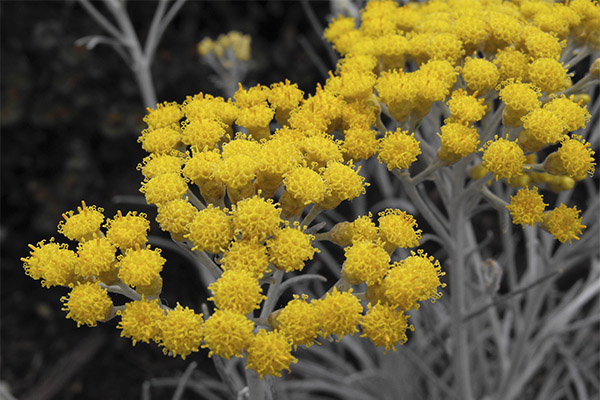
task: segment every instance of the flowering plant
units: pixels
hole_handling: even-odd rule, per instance
[[[346,374],[355,371],[329,343],[333,338],[358,360],[356,370],[381,371],[394,354],[381,354],[368,345],[394,351],[407,342],[429,361],[411,361],[420,368],[421,379],[436,385],[419,393],[431,397],[516,399],[526,390],[551,394],[554,382],[535,383],[533,377],[546,371],[544,361],[566,350],[552,346],[570,321],[587,313],[583,306],[598,295],[598,195],[590,178],[594,173],[594,150],[600,137],[590,120],[598,114],[599,58],[589,58],[599,48],[600,6],[591,0],[574,0],[568,4],[539,1],[444,0],[403,5],[386,0],[368,2],[358,18],[340,15],[332,20],[323,34],[341,56],[333,73],[308,96],[289,80],[246,88],[240,83],[230,99],[199,93],[178,102],[163,102],[149,109],[139,141],[148,155],[138,166],[144,177],[140,190],[148,203],[157,207],[157,221],[183,253],[190,254],[211,295],[202,311],[178,304],[170,308],[161,299],[165,261],[160,249],[148,243],[149,216],[132,212],[107,219],[101,208],[85,204],[64,214],[57,232],[77,243],[76,250],[53,239],[39,242],[23,260],[25,272],[46,287],[66,286],[71,292],[61,299],[68,317],[79,325],[95,326],[117,317],[120,334],[136,342],[157,343],[167,355],[185,358],[206,347],[224,381],[218,390],[259,399],[278,391],[296,399],[320,391],[346,398],[377,398],[378,388],[353,381],[354,395],[334,385],[318,385],[319,355]],[[553,283],[561,272],[583,265],[589,269],[580,291],[557,301],[552,295]],[[582,375],[579,366],[566,365],[579,393],[599,390],[596,382]],[[223,43],[204,41],[198,46],[204,55],[224,56]],[[473,379],[476,364],[498,377],[495,381]],[[569,356],[579,360],[587,350],[587,342],[568,347]],[[587,61],[592,66],[579,78],[569,71]],[[480,216],[491,215],[497,223],[481,226]],[[330,383],[340,379],[331,371],[325,375]],[[240,362],[245,366],[245,377],[235,369]],[[489,238],[481,238],[480,229],[490,229]],[[291,369],[289,379],[273,380]],[[571,196],[578,191],[584,194],[582,202]],[[115,293],[129,300],[116,303]],[[350,201],[353,215],[344,210]]]

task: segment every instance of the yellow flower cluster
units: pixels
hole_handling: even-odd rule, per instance
[[[292,353],[299,346],[311,346],[320,337],[360,334],[388,351],[407,341],[408,311],[418,309],[423,301],[440,299],[443,274],[439,262],[418,248],[401,261],[392,262],[395,250],[419,247],[422,233],[414,217],[402,210],[386,209],[375,222],[370,214],[336,224],[329,232],[316,233],[299,221],[304,215],[308,225],[319,212],[331,210],[366,193],[367,186],[359,164],[368,159],[384,164],[391,173],[408,178],[423,160],[432,161],[422,176],[437,168],[457,169],[471,165],[473,180],[494,178],[520,188],[507,207],[515,224],[540,225],[562,243],[578,239],[584,227],[578,208],[562,206],[548,212],[539,189],[568,190],[594,171],[594,153],[584,138],[572,132],[586,127],[590,117],[584,102],[569,94],[578,90],[563,56],[567,45],[600,47],[598,4],[591,0],[573,0],[567,3],[469,0],[464,4],[449,0],[402,5],[392,0],[368,1],[358,20],[337,16],[323,33],[342,57],[325,83],[309,95],[287,80],[266,86],[239,87],[230,100],[201,93],[186,98],[183,103],[165,102],[148,111],[139,143],[150,154],[138,165],[144,177],[140,190],[149,204],[157,205],[159,227],[209,265],[217,280],[208,286],[215,311],[207,317],[179,304],[172,310],[161,303],[163,256],[146,244],[149,222],[144,214],[120,213],[105,223],[102,209],[85,205],[65,213],[57,231],[78,244],[76,253],[53,239],[31,246],[31,256],[22,259],[26,273],[46,286],[71,286],[71,293],[62,299],[69,319],[90,326],[119,315],[121,334],[135,342],[157,342],[167,354],[184,358],[203,347],[221,358],[243,357],[259,376],[279,376],[297,360]],[[300,273],[319,251],[314,242],[323,239],[345,248],[340,283],[319,298],[297,295],[277,310],[264,285],[278,285],[290,275]],[[234,31],[214,42],[207,38],[198,45],[200,54],[249,60],[249,38]],[[428,115],[437,121],[439,134],[423,135],[420,126]],[[129,296],[133,301],[114,307],[110,291]],[[538,152],[548,157],[537,164]],[[360,284],[367,292],[355,294]]]

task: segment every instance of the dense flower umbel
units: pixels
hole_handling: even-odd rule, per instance
[[[599,23],[600,7],[591,0],[571,0],[565,4],[542,1],[509,3],[468,0],[464,5],[443,0],[402,5],[392,0],[369,1],[357,18],[337,17],[323,33],[342,57],[325,82],[307,95],[289,80],[244,88],[241,84],[230,100],[201,93],[187,97],[183,103],[165,102],[148,111],[139,141],[148,155],[139,166],[144,179],[141,188],[147,202],[158,207],[157,221],[183,249],[188,249],[217,279],[211,286],[215,311],[208,319],[186,307],[170,309],[161,302],[164,258],[147,244],[150,224],[145,214],[119,212],[104,224],[102,209],[82,203],[78,210],[65,212],[58,231],[75,242],[77,253],[51,239],[32,246],[30,256],[22,259],[26,274],[48,286],[71,286],[71,294],[63,299],[68,316],[80,324],[93,326],[118,314],[122,336],[138,341],[159,343],[166,353],[184,358],[202,347],[223,358],[246,356],[247,366],[262,376],[278,376],[296,360],[291,349],[313,345],[318,335],[343,337],[362,330],[362,336],[387,350],[406,341],[407,317],[403,312],[417,309],[422,301],[439,299],[442,271],[438,261],[418,250],[400,262],[391,262],[401,249],[419,246],[422,233],[415,218],[404,211],[385,209],[374,222],[371,213],[336,222],[329,231],[312,220],[366,193],[368,176],[384,183],[389,177],[385,168],[401,178],[405,186],[470,170],[472,176],[456,181],[475,197],[482,191],[495,206],[510,201],[507,208],[515,225],[539,225],[562,243],[580,239],[584,227],[578,208],[562,205],[548,212],[541,192],[569,190],[595,171],[594,153],[584,130],[590,119],[587,104],[592,99],[583,93],[598,75],[598,60],[580,84],[571,72],[579,56],[588,54],[587,46],[600,48]],[[338,285],[312,299],[300,293],[283,305],[281,298],[265,300],[265,294],[279,295],[277,285],[303,274],[325,239],[345,250]],[[237,34],[200,43],[200,52],[221,58],[226,50],[245,60],[250,56],[247,38]],[[114,309],[109,291],[134,300]],[[491,173],[498,181],[486,189]],[[382,171],[371,165],[377,161],[386,166]]]

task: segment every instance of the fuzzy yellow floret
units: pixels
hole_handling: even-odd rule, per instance
[[[548,58],[558,60],[562,52],[565,43],[559,41],[557,37],[549,33],[547,33],[536,27],[532,26],[528,26],[522,31],[521,39],[525,51],[532,57],[536,59],[541,58]]]
[[[175,152],[171,152],[167,153],[153,154],[144,158],[142,164],[138,164],[137,169],[141,171],[145,178],[149,179],[166,173],[180,173],[183,165],[185,161],[181,153]]]
[[[419,89],[415,78],[415,74],[411,73],[405,73],[400,70],[383,71],[378,78],[375,87],[382,102],[386,104],[392,117],[398,121],[402,121],[407,118],[414,107]]]
[[[522,123],[521,118],[530,111],[540,107],[541,103],[539,100],[541,94],[535,87],[528,83],[514,82],[509,81],[499,92],[499,96],[506,106],[504,114],[504,124],[512,126],[520,126]]]
[[[133,249],[127,249],[124,254],[117,256],[119,269],[118,276],[124,283],[133,287],[142,286],[148,286],[158,279],[166,261],[161,255],[161,249],[157,249],[151,250],[149,245],[145,248],[141,248],[137,246]]]
[[[320,174],[307,167],[300,166],[287,173],[284,179],[284,183],[287,193],[300,203],[304,205],[319,203],[324,199],[327,192],[327,187],[325,182]]]
[[[343,161],[343,156],[339,141],[333,139],[331,135],[321,133],[317,133],[301,140],[298,144],[300,150],[301,150],[308,165],[317,169],[325,167],[329,161]]]
[[[188,96],[182,105],[182,109],[188,120],[211,119],[216,119],[222,122],[228,127],[228,132],[230,129],[232,124],[237,117],[239,110],[230,100],[225,101],[222,97],[217,97],[207,94],[200,93],[193,96]]]
[[[182,124],[182,142],[187,145],[200,150],[206,147],[213,148],[222,140],[226,132],[226,125],[222,122],[213,118],[202,118],[200,119],[188,120]]]
[[[344,130],[343,134],[344,138],[342,144],[342,150],[347,160],[359,161],[362,159],[367,159],[376,154],[378,146],[378,141],[376,137],[376,132],[367,127],[360,126],[357,126]]]
[[[553,99],[552,101],[544,105],[544,108],[556,115],[566,124],[567,131],[571,132],[585,127],[590,118],[590,115],[586,107],[575,101],[573,96],[568,98],[563,95],[561,97]]]
[[[58,226],[58,232],[62,234],[70,240],[84,241],[89,240],[99,233],[100,226],[104,220],[103,209],[95,206],[87,206],[83,200],[81,207],[77,207],[77,213],[71,210],[64,213],[63,214],[64,221],[61,221]]]
[[[252,342],[254,324],[243,315],[235,312],[224,310],[216,310],[204,324],[202,330],[204,341],[202,348],[209,348],[209,357],[216,355],[229,360],[232,356],[241,357],[243,350]]]
[[[115,255],[116,251],[116,247],[109,238],[104,237],[102,238],[97,238],[81,243],[79,243],[77,251],[79,258],[79,260],[75,267],[75,274],[82,276],[97,276],[112,269],[116,260]]]
[[[144,181],[139,191],[144,194],[147,203],[158,205],[177,199],[181,199],[188,190],[188,186],[186,180],[178,173],[166,173]]]
[[[545,108],[540,108],[532,111],[522,118],[524,130],[519,137],[519,143],[524,150],[530,152],[534,152],[539,151],[544,146],[557,143],[563,137],[566,127],[564,123],[557,114]]]
[[[292,227],[286,227],[276,231],[271,239],[267,240],[266,245],[268,249],[270,261],[278,268],[290,272],[296,270],[301,270],[305,267],[305,262],[312,259],[315,253],[320,251],[312,246],[312,241],[315,239],[313,235],[306,234],[296,226]]]
[[[567,70],[559,61],[549,58],[539,58],[532,62],[528,67],[528,79],[543,91],[549,93],[557,92],[567,88],[571,85]]]
[[[396,209],[387,209],[379,213],[379,217],[378,221],[379,225],[380,238],[384,243],[385,248],[390,252],[398,248],[408,248],[418,246],[422,231],[418,227],[417,223],[413,216],[403,211]]]
[[[249,107],[242,107],[235,124],[246,128],[253,139],[258,140],[267,139],[270,135],[269,125],[273,118],[275,111],[265,104],[257,105]]]
[[[522,52],[511,47],[508,47],[497,52],[493,61],[498,68],[501,82],[511,79],[516,81],[520,81],[527,78],[528,57]]]
[[[452,26],[452,30],[454,33],[463,44],[466,54],[470,54],[482,44],[487,37],[489,28],[485,21],[477,15],[464,14],[457,17]]]
[[[361,337],[366,337],[372,341],[375,346],[383,346],[387,350],[391,349],[395,351],[395,346],[404,344],[407,340],[406,331],[409,327],[408,322],[408,317],[403,311],[399,311],[394,306],[378,303],[374,306],[369,305],[369,309],[360,323],[362,330]]]
[[[580,180],[584,178],[588,175],[593,175],[595,165],[593,155],[596,153],[590,148],[590,144],[583,140],[581,136],[573,134],[572,138],[565,137],[557,151],[549,156],[545,162],[545,169],[553,174],[564,174],[576,180]]]
[[[544,203],[542,195],[538,193],[538,188],[534,185],[532,189],[526,188],[520,189],[517,194],[511,197],[510,204],[506,206],[510,213],[514,224],[529,225],[533,226],[538,222],[542,221],[545,207],[549,204]]]
[[[276,119],[279,124],[283,126],[287,124],[288,122],[291,110],[297,107],[303,99],[304,95],[303,91],[299,89],[297,84],[291,84],[289,80],[286,79],[285,81],[272,84],[268,96],[268,101],[275,110]]]
[[[483,104],[485,99],[470,95],[461,89],[458,89],[452,93],[451,97],[447,102],[451,115],[451,121],[462,122],[466,124],[476,122],[482,119],[486,112],[487,106]]]
[[[158,212],[156,220],[159,223],[162,230],[167,231],[172,234],[175,238],[180,239],[185,235],[189,233],[189,226],[198,212],[198,209],[185,199],[177,199],[163,204],[158,207]]]
[[[221,310],[227,310],[239,313],[245,315],[260,307],[259,304],[267,297],[262,294],[262,290],[255,275],[248,271],[238,270],[226,270],[218,280],[208,286],[208,289],[212,291],[213,296],[207,299],[214,302],[216,307]]]
[[[193,156],[187,159],[183,171],[183,175],[195,184],[200,185],[208,181],[218,181],[216,174],[219,165],[222,161],[221,156],[218,150],[213,150],[211,151],[193,152]]]
[[[98,283],[87,282],[78,284],[74,286],[68,296],[61,297],[61,302],[65,303],[62,310],[68,312],[66,318],[72,319],[76,322],[78,327],[82,325],[87,325],[92,327],[97,326],[97,322],[106,320],[110,314],[113,307],[113,303],[111,299],[108,295],[107,290],[102,288]]]
[[[233,223],[227,212],[228,210],[209,205],[206,209],[202,210],[197,213],[189,226],[189,233],[185,237],[194,243],[194,250],[202,251],[206,250],[213,253],[218,253],[222,252],[227,248],[229,243],[234,237]]]
[[[388,170],[399,169],[407,169],[417,158],[421,153],[419,142],[414,138],[414,134],[409,134],[399,128],[394,132],[386,132],[384,137],[380,142],[379,146],[378,159],[387,166]]]
[[[412,255],[400,262],[394,263],[383,282],[385,288],[384,291],[385,296],[392,305],[406,311],[419,308],[419,301],[424,301],[430,299],[434,301],[440,298],[441,294],[438,289],[442,284],[439,278],[444,275],[438,261],[429,256],[420,249],[417,254],[411,252]]]
[[[236,234],[241,233],[243,239],[253,239],[263,240],[268,236],[274,234],[279,227],[281,221],[280,217],[281,211],[271,199],[266,200],[258,196],[243,200],[236,204],[232,211],[233,224]]]
[[[293,299],[282,309],[277,311],[270,316],[270,320],[274,329],[287,336],[291,341],[294,347],[301,345],[309,347],[313,344],[318,335],[319,329],[319,322],[315,315],[314,304],[307,301],[308,295],[303,295],[301,299],[298,295],[293,295]]]
[[[42,286],[46,287],[57,286],[66,286],[72,283],[76,280],[75,269],[78,263],[78,257],[73,251],[69,250],[67,245],[54,242],[54,237],[47,243],[44,241],[38,242],[36,246],[29,245],[31,251],[29,257],[21,259],[26,274],[32,278],[37,280],[42,279]]]
[[[320,206],[326,208],[334,208],[342,201],[351,200],[365,193],[365,187],[364,178],[359,173],[360,167],[355,169],[354,164],[344,164],[340,162],[329,162],[322,175],[326,183],[328,190],[328,194]]]
[[[151,130],[172,126],[174,124],[178,125],[180,120],[183,116],[183,112],[181,110],[180,105],[175,102],[164,102],[157,105],[155,109],[147,108],[148,114],[144,116],[143,120]]]
[[[251,107],[257,105],[265,105],[270,91],[268,87],[262,86],[259,84],[250,88],[246,91],[240,82],[238,85],[238,90],[234,93],[234,97],[236,105],[241,108],[246,107]]]
[[[150,153],[159,153],[168,152],[176,148],[181,142],[181,132],[175,127],[164,127],[152,130],[148,129],[143,131],[137,141],[141,143],[144,150]]]
[[[516,42],[519,38],[522,28],[522,24],[516,17],[499,12],[492,11],[489,16],[488,22],[490,30],[490,36],[488,39],[490,46],[494,48],[502,48]]]
[[[221,261],[221,265],[224,270],[241,271],[248,271],[258,279],[262,278],[264,274],[268,271],[269,263],[269,258],[265,245],[256,240],[235,240],[225,252]]]
[[[467,86],[471,91],[486,92],[494,88],[497,84],[500,77],[500,74],[496,66],[491,62],[485,59],[479,58],[472,58],[470,57],[465,59],[464,65],[462,69],[461,74],[465,81]]]
[[[478,132],[476,128],[460,123],[448,122],[441,127],[441,133],[439,134],[441,141],[441,147],[437,153],[439,158],[448,164],[452,164],[474,152],[475,152],[480,142]]]
[[[496,141],[490,141],[486,143],[484,153],[482,158],[483,162],[483,166],[493,173],[496,180],[504,178],[509,179],[515,176],[522,174],[525,163],[525,156],[523,151],[517,143],[503,138],[496,138]]]
[[[357,241],[367,240],[368,241],[374,241],[377,239],[379,230],[373,221],[371,213],[367,215],[361,216],[352,222],[342,222],[335,225],[330,232],[330,240],[335,243],[341,246],[347,246]]]
[[[147,241],[147,233],[150,228],[150,223],[147,219],[146,214],[142,213],[138,214],[134,211],[130,211],[124,217],[119,209],[118,210],[114,218],[106,222],[105,226],[107,230],[106,235],[111,242],[121,249],[133,248],[136,245],[143,246]]]
[[[131,338],[134,346],[139,342],[149,343],[152,340],[158,342],[161,337],[161,324],[166,318],[165,312],[161,307],[159,303],[159,299],[149,300],[142,296],[141,300],[126,303],[124,309],[116,311],[121,318],[117,328],[122,330],[120,336]]]
[[[562,203],[559,207],[545,213],[542,222],[542,227],[547,231],[553,235],[555,239],[562,243],[568,242],[572,242],[572,240],[579,240],[579,236],[582,234],[582,230],[587,227],[581,223],[583,219],[579,216],[580,212],[576,207],[568,207]]]
[[[191,309],[177,304],[176,308],[169,311],[166,317],[160,321],[160,345],[164,347],[163,352],[166,354],[172,354],[173,358],[179,355],[184,359],[190,354],[198,351],[202,340],[202,330],[203,314],[197,314]]]
[[[321,336],[326,337],[332,334],[337,336],[341,339],[344,335],[350,335],[358,331],[357,327],[361,318],[362,307],[357,297],[352,294],[352,290],[345,292],[340,292],[335,286],[332,291],[328,292],[324,298],[313,302],[315,309],[315,314],[321,327]]]
[[[296,363],[297,359],[291,353],[292,345],[288,337],[279,332],[271,332],[261,329],[250,343],[247,349],[247,368],[251,368],[256,371],[261,380],[266,375],[277,376],[281,377],[281,371],[285,369],[289,371],[290,363]]]
[[[361,241],[354,241],[352,245],[345,248],[345,260],[342,273],[345,278],[351,283],[356,285],[364,282],[368,285],[372,285],[381,281],[387,272],[389,268],[390,257],[388,253],[383,247],[381,243],[363,240]]]

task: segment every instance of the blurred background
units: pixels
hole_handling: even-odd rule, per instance
[[[96,328],[78,327],[61,312],[60,297],[68,293],[65,287],[46,289],[24,274],[20,258],[29,255],[28,244],[58,236],[56,228],[63,212],[76,208],[83,198],[87,204],[103,207],[109,219],[117,210],[146,212],[154,221],[155,209],[146,205],[138,190],[143,176],[135,168],[145,155],[136,139],[143,127],[144,106],[132,72],[112,48],[100,45],[91,50],[74,44],[80,37],[104,33],[77,1],[0,1],[1,35],[1,209],[0,232],[1,256],[1,323],[0,384],[17,398],[24,400],[140,398],[142,383],[150,378],[180,376],[190,361],[197,361],[199,370],[215,375],[206,351],[195,352],[186,361],[165,357],[157,346],[142,343],[132,348],[130,339],[120,338],[115,319]],[[197,1],[189,0],[166,30],[158,48],[152,69],[158,101],[183,101],[186,96],[201,92],[222,95],[212,79],[213,72],[199,57],[196,46],[200,40],[235,30],[251,36],[252,54],[245,87],[259,83],[266,85],[288,78],[308,94],[313,91],[317,82],[324,82],[323,67],[319,70],[314,61],[316,55],[330,70],[333,65],[323,41],[311,24],[300,1]],[[198,310],[204,293],[198,293],[199,279],[183,257],[165,249],[164,293],[169,304],[180,302]],[[126,8],[143,43],[157,3],[152,1],[131,1]],[[330,2],[309,2],[321,25],[330,19]],[[152,398],[171,398],[172,389],[152,390]],[[150,233],[161,235],[156,224]],[[100,11],[106,11],[99,2],[94,2]]]

